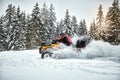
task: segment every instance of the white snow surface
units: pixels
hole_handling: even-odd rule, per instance
[[[38,49],[31,50],[15,51],[6,51],[0,52],[0,80],[120,80],[120,46],[113,46],[108,43],[101,41],[97,41],[93,40],[85,47],[87,48],[82,49],[81,52],[80,52],[76,50],[71,47],[68,47],[64,46],[64,48],[54,52],[53,58],[41,59],[41,53],[40,55]],[[73,37],[73,42],[78,39],[76,36],[74,39]]]

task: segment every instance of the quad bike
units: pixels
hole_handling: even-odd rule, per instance
[[[49,44],[45,43],[42,43],[40,49],[39,47],[39,52],[41,55],[42,60],[44,58],[50,57],[54,54],[53,53],[52,51],[60,49],[59,43],[57,41],[53,40],[53,42]],[[85,41],[79,40],[78,40],[76,45],[72,45],[73,48],[75,48],[75,50],[80,51],[82,51],[80,50],[86,47]]]
[[[53,42],[49,44],[45,43],[42,43],[40,49],[39,47],[39,52],[41,55],[42,60],[44,58],[51,57],[53,53],[52,51],[58,49],[59,47],[59,43],[58,43],[55,41],[53,41]]]

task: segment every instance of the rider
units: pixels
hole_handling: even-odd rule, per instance
[[[60,35],[56,40],[59,42],[61,42],[66,45],[69,46],[72,44],[72,39],[71,39],[69,35],[68,37],[68,35],[64,33],[60,33]]]

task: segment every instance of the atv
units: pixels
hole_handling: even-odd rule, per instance
[[[41,55],[42,60],[44,58],[51,57],[53,55],[53,51],[60,49],[61,47],[60,43],[55,40],[54,40],[50,43],[46,43],[44,42],[42,43],[40,49],[39,47],[39,52]],[[75,49],[77,51],[81,51],[82,48],[83,50],[90,41],[89,38],[85,38],[85,41],[84,39],[80,40],[77,40],[77,41],[75,45],[73,43],[72,45],[73,49]]]
[[[57,41],[53,40],[52,43],[42,43],[40,49],[39,47],[39,52],[41,55],[42,60],[43,58],[47,58],[52,56],[53,52],[51,51],[56,50],[59,48],[59,43]]]

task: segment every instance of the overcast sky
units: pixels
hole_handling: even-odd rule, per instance
[[[79,23],[81,19],[85,19],[87,23],[88,27],[89,26],[91,21],[95,18],[96,18],[96,17],[98,10],[99,5],[102,4],[104,13],[104,16],[108,10],[108,9],[111,5],[113,1],[114,0],[0,0],[0,16],[6,13],[5,12],[5,11],[8,5],[9,4],[11,3],[17,7],[17,6],[21,6],[20,7],[23,12],[25,10],[26,13],[31,13],[32,10],[34,5],[35,5],[37,1],[38,3],[40,8],[42,7],[44,3],[46,3],[48,7],[49,7],[51,3],[54,5],[57,19],[60,20],[62,18],[64,18],[66,9],[70,10],[69,11],[69,14],[72,16],[76,16]]]

